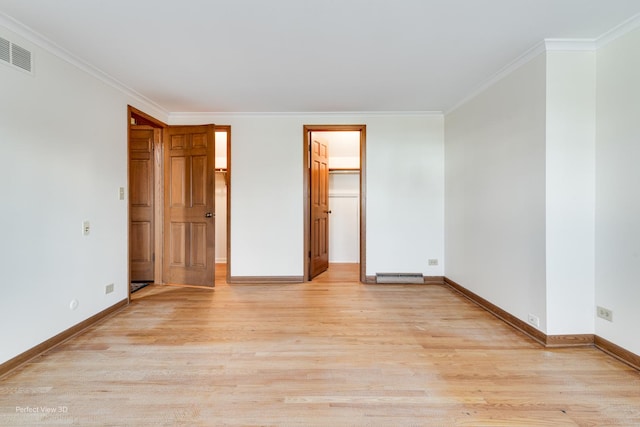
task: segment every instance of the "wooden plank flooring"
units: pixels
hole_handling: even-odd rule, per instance
[[[407,426],[414,425],[443,426],[640,426],[640,373],[593,348],[546,350],[443,285],[359,285],[357,267],[336,265],[312,283],[279,285],[227,285],[220,279],[215,290],[152,285],[138,292],[129,307],[0,380],[0,425],[157,426]]]

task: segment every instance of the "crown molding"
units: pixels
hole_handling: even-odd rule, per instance
[[[468,95],[453,106],[445,111],[446,116],[470,101],[502,79],[541,54],[546,53],[546,45],[545,41],[541,41],[526,51],[510,63],[506,65],[482,84],[477,87]]]
[[[369,112],[365,111],[345,111],[341,112],[172,112],[168,114],[169,119],[168,123],[173,124],[186,121],[191,122],[211,122],[218,118],[253,118],[270,117],[274,118],[283,117],[308,117],[313,118],[324,117],[347,118],[386,117],[419,117],[423,118],[432,117],[443,117],[444,113],[440,111],[373,111]]]
[[[545,50],[548,52],[573,52],[596,51],[596,39],[544,39]]]
[[[640,13],[628,19],[595,39],[546,39],[537,44],[503,68],[474,90],[467,96],[450,108],[444,112],[445,115],[449,114],[468,102],[505,77],[540,54],[547,52],[586,52],[590,51],[594,52],[601,47],[634,30],[640,28]]]
[[[21,23],[12,17],[0,11],[0,25],[12,32],[90,75],[138,102],[141,109],[168,122],[184,120],[195,121],[210,121],[212,117],[316,117],[320,116],[335,117],[369,117],[373,116],[424,117],[437,117],[449,114],[468,102],[505,77],[544,52],[566,52],[595,51],[601,47],[632,31],[640,28],[640,14],[635,15],[595,39],[546,39],[540,42],[509,63],[480,85],[464,98],[445,111],[385,111],[302,112],[168,112],[165,108],[92,65],[82,60],[41,34]]]
[[[640,28],[640,14],[637,14],[628,19],[617,26],[606,32],[596,39],[596,47],[599,48],[630,32],[639,28]]]
[[[43,35],[26,26],[12,17],[0,11],[0,25],[10,31],[22,38],[72,65],[136,101],[141,105],[141,109],[155,117],[164,118],[168,116],[168,112],[158,104],[141,94],[130,88],[111,76],[100,70],[94,66],[80,59]]]
[[[445,115],[449,114],[468,102],[490,87],[533,59],[541,54],[549,52],[596,52],[598,45],[597,39],[545,39],[534,46],[497,72],[484,83],[479,86],[468,95],[449,109],[445,111]]]

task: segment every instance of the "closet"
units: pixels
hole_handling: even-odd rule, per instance
[[[227,200],[228,196],[229,178],[227,160],[227,154],[230,141],[230,126],[216,126],[215,135],[215,256],[216,264],[227,264],[227,211],[228,205]]]
[[[360,223],[360,131],[314,131],[313,136],[327,141],[328,151],[329,181],[329,208],[331,212],[329,230],[329,263],[358,263],[360,259]]]
[[[360,254],[359,247],[359,222],[360,212],[359,187],[360,173],[359,169],[335,169],[329,168],[329,207],[331,211],[329,234],[329,263],[358,263]],[[329,159],[331,165],[331,156]]]

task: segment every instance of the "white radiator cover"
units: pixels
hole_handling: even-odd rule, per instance
[[[402,284],[424,284],[424,279],[423,274],[419,273],[376,273],[376,283],[387,284],[395,283]]]

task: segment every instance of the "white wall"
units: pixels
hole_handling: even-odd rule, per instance
[[[541,317],[540,329],[548,335],[595,334],[638,354],[640,350],[638,336],[640,288],[636,285],[640,272],[640,198],[638,194],[640,149],[638,144],[640,108],[640,56],[640,30],[636,30],[594,51],[552,51],[539,55],[448,115],[445,121],[445,240],[447,264],[446,275],[524,321],[528,312]],[[595,317],[595,304],[614,310],[613,323]]]
[[[2,152],[0,163],[0,180],[2,187],[0,258],[2,276],[0,309],[0,364],[126,298],[128,285],[127,201],[118,199],[118,187],[127,187],[127,103],[133,102],[119,91],[38,47],[0,25],[0,35],[34,52],[34,76],[0,64],[0,141]],[[91,235],[83,236],[81,230],[84,219],[91,222]],[[105,286],[112,283],[116,286],[113,293],[105,296]],[[80,303],[75,311],[70,309],[70,302],[75,299]]]
[[[304,261],[303,246],[303,124],[367,124],[367,151],[366,155],[367,183],[367,275],[373,275],[379,271],[420,272],[429,275],[443,275],[442,265],[435,267],[426,266],[429,258],[443,259],[443,120],[441,115],[330,114],[176,114],[169,116],[170,124],[193,124],[210,122],[232,126],[231,227],[231,275],[236,276],[303,276]]]
[[[637,306],[640,301],[640,139],[640,30],[636,29],[599,49],[597,53],[597,132],[596,155],[596,236],[595,303],[613,311],[613,323],[596,318],[596,334],[640,355],[640,335],[637,330],[640,323],[640,311]]]
[[[369,119],[367,130],[367,210],[366,214],[367,240],[367,275],[374,275],[379,272],[415,272],[430,276],[444,275],[444,170],[443,119],[440,115],[427,118],[417,117]],[[439,266],[428,266],[428,259],[439,259]]]
[[[544,55],[539,55],[446,116],[445,121],[445,237],[446,276],[526,322],[529,313],[540,317],[540,330],[546,330],[545,253],[545,127],[546,59]]]
[[[547,52],[547,70],[546,155],[546,243],[547,335],[578,334],[592,334],[594,330],[594,243],[595,172],[596,54],[592,51],[566,52]]]
[[[360,210],[359,181],[360,175],[358,171],[339,172],[330,172],[329,179],[329,208],[332,212],[329,218],[329,263],[358,263],[360,259],[359,242],[360,244],[359,222]]]

